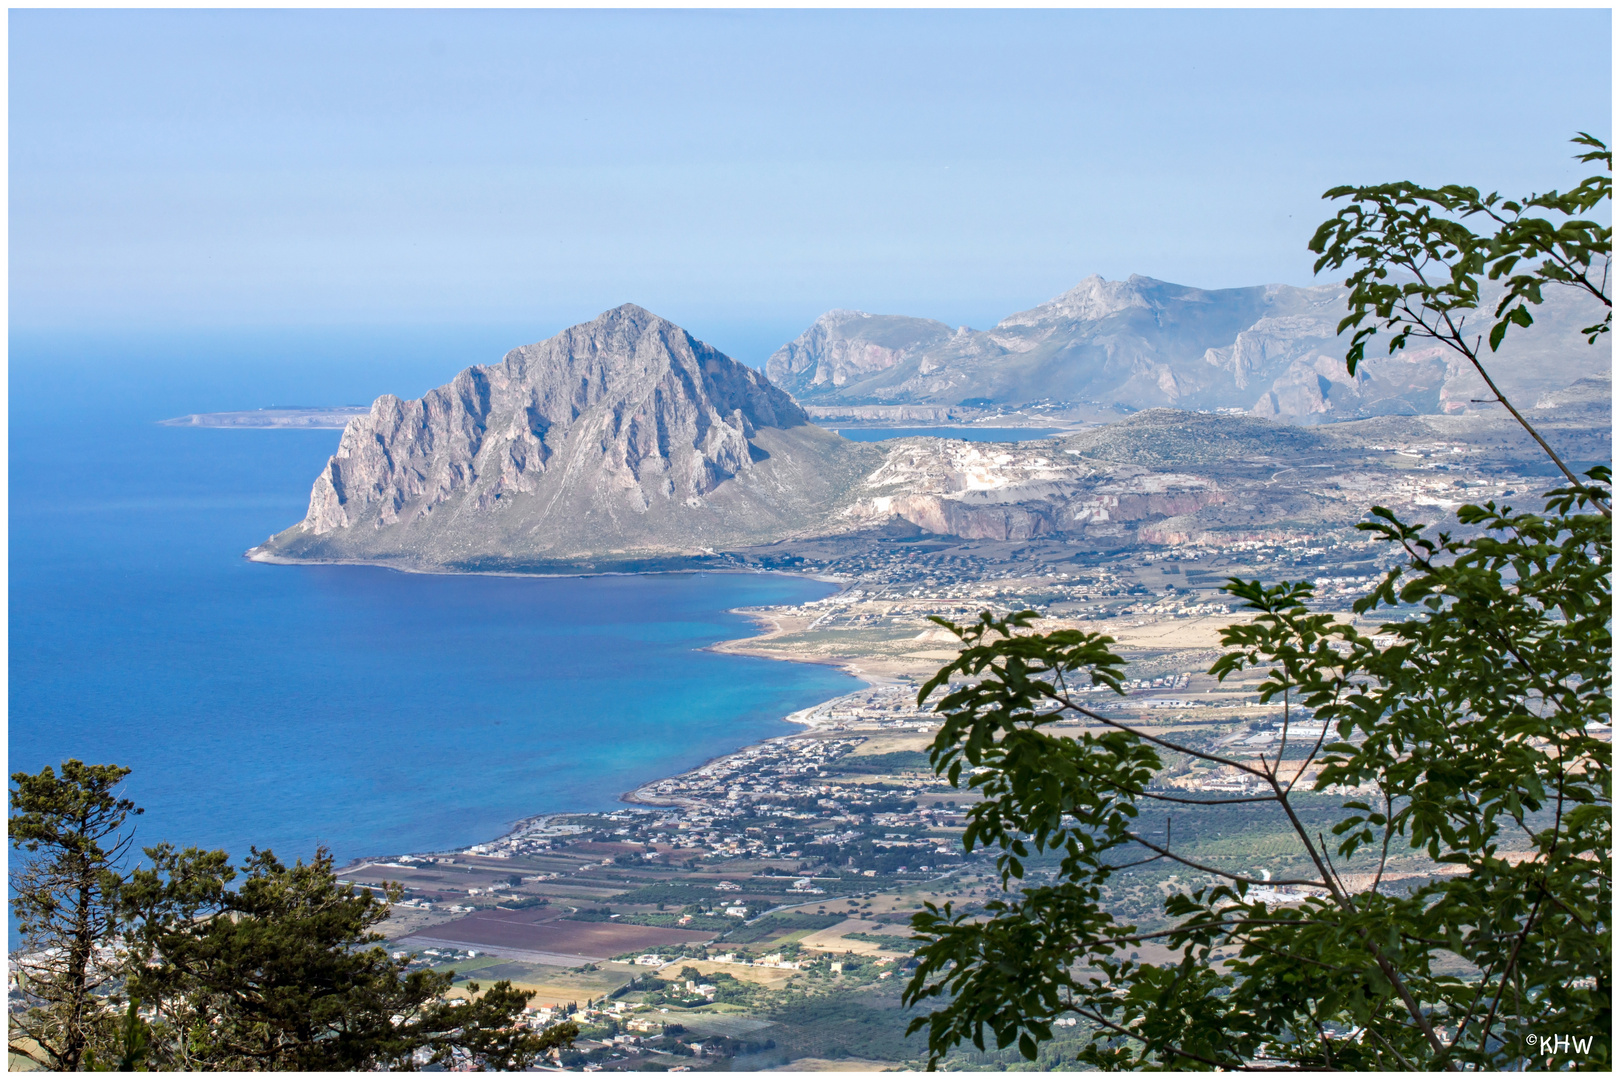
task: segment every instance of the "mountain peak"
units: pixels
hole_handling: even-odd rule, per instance
[[[1134,274],[1125,282],[1109,281],[1095,274],[1084,279],[1070,290],[1034,308],[1008,316],[998,324],[998,329],[1033,326],[1063,321],[1096,321],[1132,309],[1146,309],[1152,306],[1144,295],[1145,287],[1161,284],[1154,279]]]
[[[1203,289],[1134,274],[1118,282],[1093,274],[1047,302],[1011,315],[987,331],[947,332],[939,323],[877,315],[838,323],[823,321],[772,357],[771,377],[813,406],[1010,406],[1063,404],[1076,417],[1159,406],[1198,409],[1245,409],[1258,416],[1315,423],[1384,413],[1469,410],[1482,394],[1471,371],[1454,370],[1442,351],[1412,347],[1392,357],[1375,357],[1351,379],[1342,360],[1349,345],[1339,335],[1348,291],[1343,285],[1261,285]],[[1528,402],[1609,365],[1609,344],[1588,345],[1577,329],[1592,322],[1591,304],[1573,289],[1549,292],[1532,328],[1510,336],[1498,364],[1510,390]]]
[[[623,322],[639,324],[652,323],[664,323],[672,326],[676,325],[633,302],[627,302],[603,312],[589,323],[580,325],[613,324]]]
[[[590,536],[653,549],[675,537],[688,545],[727,531],[715,516],[717,503],[729,506],[746,496],[724,494],[734,482],[753,478],[763,464],[781,452],[798,451],[803,465],[819,455],[837,456],[844,441],[809,424],[801,408],[765,377],[636,304],[624,304],[546,340],[512,350],[496,365],[477,365],[415,401],[383,395],[368,413],[350,420],[337,450],[313,485],[308,515],[260,550],[270,555],[311,556],[316,550],[348,557],[422,556],[441,563],[452,549],[503,557],[517,551],[535,552]],[[783,470],[791,461],[765,465],[758,481],[787,491]],[[750,528],[745,520],[729,522],[730,531],[741,534]]]

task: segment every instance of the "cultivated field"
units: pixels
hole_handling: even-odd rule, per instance
[[[507,980],[517,989],[536,993],[530,1007],[553,1007],[570,1003],[582,1004],[588,1000],[605,996],[628,982],[639,971],[632,964],[608,963],[589,970],[515,962],[499,957],[481,957],[442,965],[440,971],[453,970],[486,989],[497,980]],[[466,984],[459,984],[450,992],[453,997],[467,996]]]
[[[555,918],[554,914],[494,909],[483,911],[433,927],[403,940],[401,944],[486,950],[512,956],[516,959],[577,964],[659,946],[712,941],[714,934],[658,927],[602,922],[586,922]]]

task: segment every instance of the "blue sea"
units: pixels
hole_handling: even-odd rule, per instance
[[[292,858],[326,844],[339,858],[455,847],[493,837],[529,814],[614,808],[622,792],[793,727],[783,715],[863,685],[833,668],[713,654],[703,647],[752,632],[737,606],[803,602],[832,592],[826,583],[775,575],[691,574],[549,578],[418,575],[357,566],[275,566],[246,562],[242,551],[303,517],[312,480],[338,442],[338,431],[243,431],[160,427],[154,421],[186,413],[267,406],[365,403],[384,391],[414,397],[472,362],[488,362],[535,333],[479,328],[433,334],[338,332],[98,337],[12,334],[10,373],[10,590],[9,771],[30,771],[71,758],[131,766],[126,794],[145,809],[137,840],[223,848],[242,856],[252,844]]]
[[[1004,427],[916,427],[910,428],[832,428],[843,437],[858,442],[874,442],[905,437],[928,436],[971,441],[994,442],[1014,442],[1046,438],[1063,430],[1054,428]]]

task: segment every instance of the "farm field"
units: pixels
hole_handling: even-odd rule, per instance
[[[878,956],[905,955],[884,948],[879,944],[867,941],[846,939],[845,935],[856,933],[875,935],[897,933],[896,924],[869,921],[861,919],[847,919],[837,924],[806,936],[799,942],[803,947],[835,952],[846,951],[857,955]]]
[[[455,972],[458,978],[452,994],[458,996],[466,995],[465,983],[469,981],[485,986],[502,979],[509,981],[517,989],[536,993],[532,1005],[536,1008],[565,1006],[606,996],[624,986],[636,973],[633,964],[607,963],[586,968],[522,963],[498,956],[481,956],[440,965],[436,970]]]
[[[554,914],[496,910],[483,911],[432,927],[400,940],[403,945],[416,945],[430,940],[435,945],[496,949],[515,958],[528,959],[524,954],[558,957],[573,963],[604,961],[613,956],[659,946],[702,943],[714,939],[713,933],[609,922],[583,922],[556,918]]]

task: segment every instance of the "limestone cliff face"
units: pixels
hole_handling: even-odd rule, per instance
[[[1109,536],[1166,518],[1193,514],[1226,501],[1224,486],[1209,476],[1149,469],[1127,463],[1097,462],[1070,453],[1057,441],[999,444],[914,437],[893,442],[884,461],[856,490],[861,497],[841,515],[854,526],[900,518],[928,532],[972,539],[1019,540],[1062,534],[1078,538],[1101,530]]]
[[[338,449],[314,483],[306,519],[256,550],[267,557],[398,559],[428,565],[473,561],[567,558],[584,554],[687,551],[783,534],[820,519],[873,452],[814,427],[794,401],[762,376],[644,309],[628,304],[543,342],[513,350],[497,365],[471,367],[414,402],[385,395],[346,426]]]
[[[766,373],[776,383],[808,388],[833,388],[890,368],[916,354],[951,337],[951,328],[933,320],[877,315],[838,308],[819,317],[801,336],[778,350],[767,360]]]

